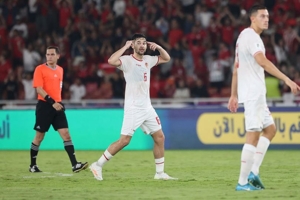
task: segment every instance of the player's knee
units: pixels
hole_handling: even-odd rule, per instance
[[[132,137],[121,137],[119,141],[120,145],[123,147],[127,146],[130,142],[131,138]]]
[[[152,135],[153,138],[156,143],[160,144],[164,143],[165,139],[165,137],[162,131],[160,130],[158,131]]]

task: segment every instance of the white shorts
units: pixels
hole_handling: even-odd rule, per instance
[[[263,130],[265,128],[275,123],[274,122],[274,121],[270,111],[267,105],[265,96],[261,96],[256,100],[252,100],[244,102],[244,106],[245,112],[244,110],[245,122],[245,128],[247,132],[254,132],[258,131],[259,132]]]
[[[156,112],[153,107],[148,110],[144,110],[132,109],[125,111],[124,110],[124,115],[122,127],[121,132],[122,135],[128,135],[132,136],[134,133],[136,129],[140,127],[145,134],[152,134],[161,129],[161,125],[160,120]]]

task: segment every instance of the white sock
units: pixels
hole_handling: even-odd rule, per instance
[[[254,156],[254,160],[251,171],[256,175],[260,174],[259,173],[259,169],[261,165],[267,150],[270,144],[270,140],[268,138],[261,136],[257,145],[256,152]]]
[[[101,167],[108,161],[113,157],[108,151],[107,149],[102,155],[97,162],[97,164]]]
[[[164,171],[164,157],[157,159],[155,159],[156,169],[156,173],[163,173]]]
[[[248,144],[244,144],[242,151],[241,158],[241,165],[239,178],[238,182],[240,185],[244,185],[248,183],[248,177],[250,173],[254,158],[254,155],[256,151],[256,147],[252,145]]]

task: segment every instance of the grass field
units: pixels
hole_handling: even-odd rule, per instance
[[[40,151],[38,159],[38,166],[45,172],[36,174],[28,173],[29,151],[0,151],[0,200],[30,199],[46,200],[50,199],[57,200],[97,199],[102,200],[133,200],[137,199],[146,200],[182,200],[204,199],[209,200],[226,199],[230,200],[241,199],[300,199],[300,168],[299,151],[269,151],[260,170],[261,177],[266,187],[264,191],[240,192],[234,191],[238,178],[240,159],[240,151],[166,151],[165,169],[171,176],[178,177],[178,181],[161,181],[153,179],[155,167],[151,151],[122,151],[104,166],[103,173],[104,181],[96,181],[90,171],[86,170],[76,174],[72,173],[67,155],[64,151]],[[91,163],[97,159],[103,151],[77,151],[77,156],[80,161],[87,161]]]

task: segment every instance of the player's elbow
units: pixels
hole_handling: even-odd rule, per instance
[[[171,56],[167,55],[166,60],[166,62],[169,62],[170,61],[170,57]]]
[[[108,60],[108,64],[113,65],[114,65],[114,62],[112,58],[110,57]]]
[[[171,58],[170,57],[169,55],[165,56],[160,58],[160,63],[165,63],[169,62]]]

